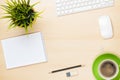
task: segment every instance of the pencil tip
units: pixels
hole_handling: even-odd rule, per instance
[[[51,72],[47,73],[50,74],[51,74]]]
[[[85,65],[82,65],[82,67],[85,67]]]

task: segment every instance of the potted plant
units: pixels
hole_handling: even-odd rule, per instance
[[[9,28],[13,28],[18,27],[24,28],[26,32],[28,32],[28,28],[32,27],[33,22],[35,21],[38,16],[39,18],[39,16],[42,12],[43,11],[39,12],[36,12],[33,8],[37,3],[30,5],[30,0],[7,0],[5,5],[1,5],[3,10],[6,12],[4,16],[1,18],[9,18],[10,20]]]

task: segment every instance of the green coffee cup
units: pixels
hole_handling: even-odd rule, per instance
[[[94,75],[96,79],[97,80],[119,80],[120,78],[120,58],[112,53],[103,53],[103,54],[97,57],[93,63],[92,70]]]

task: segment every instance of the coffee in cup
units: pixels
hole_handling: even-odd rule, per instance
[[[107,60],[109,59],[102,61],[99,66],[99,73],[102,78],[106,80],[110,80],[114,78],[118,75],[119,69],[118,65],[115,61],[111,60]]]

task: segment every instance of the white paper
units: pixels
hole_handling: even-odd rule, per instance
[[[4,54],[6,64],[6,68],[9,69],[17,67],[24,66],[37,63],[45,62],[47,61],[44,49],[44,46],[41,33],[39,32],[37,33],[35,33],[21,36],[7,39],[1,41],[2,43]]]

